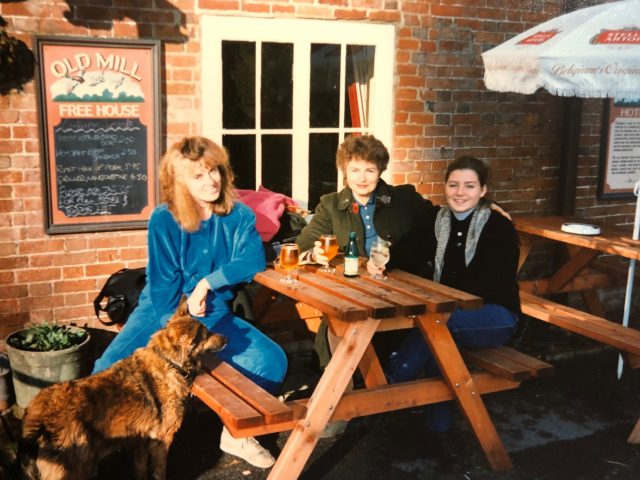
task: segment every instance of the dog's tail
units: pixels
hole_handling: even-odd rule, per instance
[[[18,441],[17,468],[20,473],[20,478],[24,480],[40,480],[41,478],[39,470],[36,463],[39,448],[38,445],[38,440],[44,433],[42,425],[33,425],[32,428],[24,427],[22,438]]]

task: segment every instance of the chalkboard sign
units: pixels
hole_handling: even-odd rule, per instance
[[[160,131],[158,92],[159,41],[129,41],[36,37],[36,49],[39,55],[38,88],[41,123],[43,178],[45,197],[45,226],[47,234],[144,228],[156,202],[156,183],[155,166],[158,162]]]

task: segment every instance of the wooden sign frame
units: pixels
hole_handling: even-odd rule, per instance
[[[48,234],[144,229],[157,200],[158,190],[156,168],[159,159],[161,135],[160,88],[160,40],[130,40],[37,36],[34,43],[37,56],[37,88],[40,128],[42,177],[44,199],[45,229]]]
[[[634,199],[634,187],[640,176],[640,100],[631,102],[617,101],[613,99],[604,99],[599,166],[599,175],[597,191],[597,199]]]

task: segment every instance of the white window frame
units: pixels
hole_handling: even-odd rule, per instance
[[[297,160],[309,158],[309,134],[314,133],[338,132],[340,142],[348,132],[361,131],[373,134],[385,144],[391,152],[392,146],[393,118],[393,84],[395,37],[395,28],[391,25],[358,22],[237,17],[203,15],[201,19],[201,46],[202,134],[222,144],[223,133],[260,134],[260,125],[255,129],[222,129],[222,40],[239,41],[288,43],[294,44],[293,73],[293,128],[279,130],[269,129],[269,133],[284,133],[293,135],[292,155],[292,197],[303,206],[307,207],[309,163]],[[347,45],[375,45],[374,75],[370,85],[369,124],[367,128],[344,128],[344,85],[340,85],[340,123],[338,128],[310,128],[309,122],[310,46],[315,43],[325,43]],[[259,147],[256,151],[256,183],[261,183],[261,153]],[[259,122],[260,94],[260,82],[256,81],[256,122]],[[260,79],[260,57],[256,55],[256,79]],[[341,71],[344,72],[346,48],[342,48]],[[338,174],[338,188],[342,187],[342,180]],[[345,83],[343,73],[341,83]]]

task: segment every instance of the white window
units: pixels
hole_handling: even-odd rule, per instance
[[[342,187],[335,163],[335,152],[342,140],[350,134],[371,133],[391,148],[393,118],[392,114],[394,26],[386,25],[331,21],[203,16],[201,20],[202,36],[202,90],[203,134],[223,144],[229,150],[238,188],[254,189],[260,186],[289,195],[306,207],[315,208],[321,195]]]

